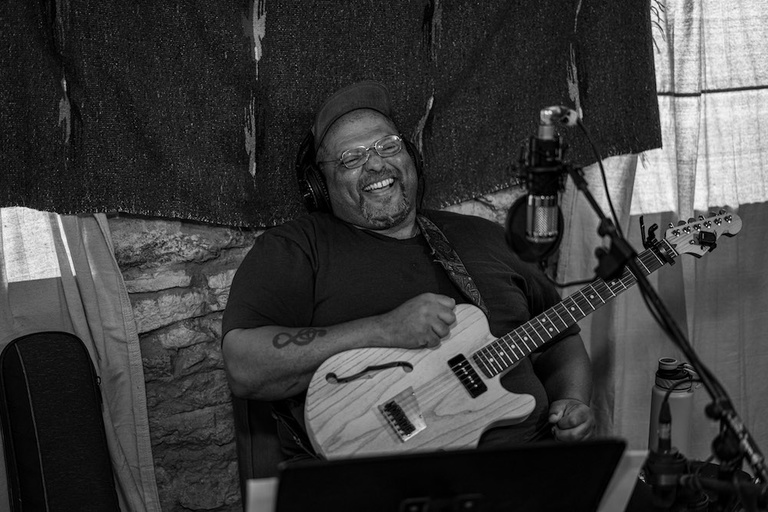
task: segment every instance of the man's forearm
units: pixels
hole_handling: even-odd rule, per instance
[[[375,317],[324,328],[311,327],[295,328],[268,326],[251,329],[236,329],[227,333],[222,343],[224,361],[231,388],[235,395],[245,398],[264,400],[275,400],[290,397],[306,390],[314,372],[326,359],[342,351],[361,346],[367,341],[378,337]]]
[[[307,388],[316,369],[328,358],[343,351],[367,347],[392,347],[414,349],[436,346],[450,331],[450,326],[455,322],[454,299],[439,294],[425,293],[411,299],[389,312],[327,327],[288,328],[275,326],[267,326],[250,329],[235,329],[227,333],[221,343],[225,366],[231,389],[236,396],[264,400],[274,400],[294,396]]]
[[[546,350],[541,353],[536,354],[533,360],[535,371],[541,380],[547,393],[550,403],[560,399],[569,398],[576,399],[586,404],[590,403],[592,388],[592,373],[590,360],[580,336],[573,335],[556,342]]]

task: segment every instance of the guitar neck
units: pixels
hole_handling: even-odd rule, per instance
[[[487,378],[500,374],[513,366],[532,352],[551,340],[562,332],[590,314],[615,297],[635,284],[638,279],[626,268],[622,277],[608,282],[598,279],[507,334],[495,340],[473,354],[471,358]],[[653,248],[645,251],[636,257],[636,261],[645,275],[649,275],[665,265],[666,261],[660,257],[658,252]],[[677,255],[673,248],[663,239],[667,254]]]

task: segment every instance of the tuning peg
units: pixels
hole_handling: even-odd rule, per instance
[[[690,218],[689,218],[687,222],[690,223],[694,223],[696,219],[692,217]]]
[[[718,213],[720,215],[724,215],[726,212],[726,210],[722,209],[720,209]]]
[[[674,228],[674,225],[671,221],[668,225],[668,229],[670,229]]]
[[[702,215],[700,215],[696,218],[700,221],[704,220],[704,216]]]
[[[686,224],[686,221],[681,220],[679,221],[678,221],[677,225],[680,226],[681,226]]]

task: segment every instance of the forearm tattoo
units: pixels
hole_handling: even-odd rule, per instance
[[[309,328],[304,328],[293,334],[287,332],[279,333],[273,338],[273,347],[280,349],[285,347],[290,344],[294,344],[298,346],[304,346],[309,344],[317,338],[325,335],[327,331],[325,329]]]

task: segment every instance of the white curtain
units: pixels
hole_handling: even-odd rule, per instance
[[[626,236],[637,253],[643,250],[638,219],[643,215],[646,228],[658,224],[657,238],[665,238],[669,224],[726,208],[741,221],[741,230],[733,237],[721,236],[714,250],[698,258],[683,253],[674,266],[665,266],[649,278],[653,286],[702,361],[723,384],[743,422],[764,455],[768,449],[768,410],[765,405],[768,382],[768,274],[763,251],[768,245],[768,102],[768,11],[763,0],[666,0],[663,5],[655,1],[651,4],[658,17],[654,31],[657,83],[663,147],[640,155],[613,158],[605,161],[610,193]],[[658,358],[667,356],[685,360],[682,353],[654,321],[635,286],[580,323],[595,367],[594,407],[598,415],[600,434],[625,437],[632,449],[648,448],[651,394]],[[558,266],[558,281],[565,282],[592,276],[597,265],[594,249],[609,242],[597,235],[597,216],[569,183],[563,202],[567,225]],[[695,391],[691,417],[672,420],[688,424],[689,446],[686,458],[706,461],[720,424],[704,414],[710,397],[702,386]],[[596,165],[590,166],[584,173],[605,214],[610,213]],[[566,296],[580,287],[564,290]]]
[[[641,156],[642,169],[638,171],[632,201],[631,214],[675,212],[685,219],[695,211],[724,206],[735,208],[742,204],[765,202],[768,198],[768,11],[765,0],[651,0],[660,16],[654,34],[656,76],[663,148],[645,153]]]
[[[15,207],[0,209],[0,350],[13,339],[40,331],[65,331],[76,335],[85,343],[100,379],[105,427],[121,510],[139,512],[160,511],[150,442],[142,361],[132,309],[120,270],[117,265],[106,218],[103,214],[67,216]],[[8,509],[8,495],[2,466],[0,473],[0,510]]]

